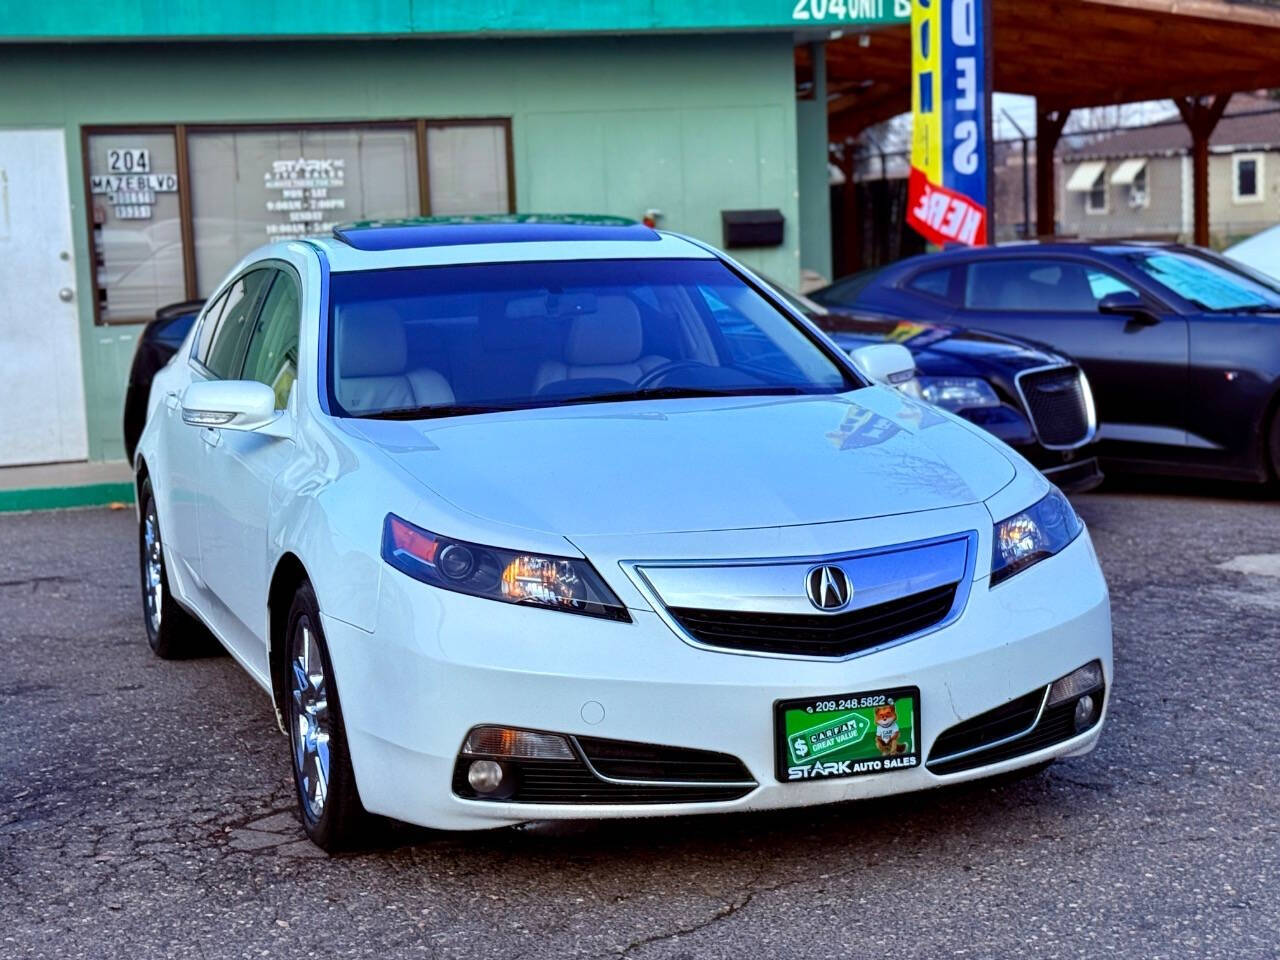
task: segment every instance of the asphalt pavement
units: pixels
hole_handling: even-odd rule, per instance
[[[225,655],[169,663],[151,657],[140,620],[132,511],[87,510],[0,516],[0,958],[466,957],[794,958],[873,957],[1273,957],[1280,949],[1280,668],[1280,503],[1197,492],[1138,490],[1078,497],[1112,587],[1117,677],[1110,717],[1098,750],[1023,780],[962,786],[886,800],[778,813],[598,823],[543,824],[464,835],[388,826],[367,852],[330,858],[308,844],[295,817],[285,738],[277,732],[266,695]]]

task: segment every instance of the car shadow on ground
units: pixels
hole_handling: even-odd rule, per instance
[[[1012,824],[1092,815],[1093,804],[1104,804],[1117,785],[1091,781],[1083,770],[1073,770],[1073,760],[908,794],[784,810],[735,812],[706,815],[599,820],[534,821],[516,826],[470,832],[446,832],[378,819],[368,832],[360,849],[343,857],[380,856],[426,850],[482,861],[495,857],[610,860],[666,859],[672,856],[719,859],[728,850],[786,853],[789,858],[830,853],[833,847],[847,847],[868,854],[935,842],[940,828],[960,839],[978,844],[989,829],[1003,836]]]
[[[1180,476],[1132,473],[1120,473],[1113,468],[1107,470],[1104,483],[1089,493],[1112,494],[1140,494],[1266,502],[1280,500],[1280,483],[1256,484]]]

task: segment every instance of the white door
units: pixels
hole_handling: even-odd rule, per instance
[[[0,130],[0,383],[4,387],[5,415],[0,418],[0,466],[87,459],[87,436],[64,131],[54,130]]]

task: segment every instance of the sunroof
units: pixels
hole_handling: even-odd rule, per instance
[[[366,251],[383,251],[429,247],[529,242],[576,241],[658,241],[660,236],[647,226],[620,217],[564,215],[497,215],[490,217],[450,218],[420,218],[386,221],[366,221],[334,227],[333,235],[353,248]]]

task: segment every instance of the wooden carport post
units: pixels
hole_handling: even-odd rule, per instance
[[[1041,109],[1037,106],[1036,147],[1036,181],[1037,237],[1052,237],[1056,232],[1056,172],[1054,156],[1064,126],[1070,114],[1070,109]]]
[[[1175,102],[1192,138],[1194,243],[1201,246],[1207,246],[1209,242],[1209,198],[1208,194],[1209,160],[1209,144],[1210,138],[1232,94],[1226,93],[1214,96],[1211,102],[1205,97],[1179,97]]]

